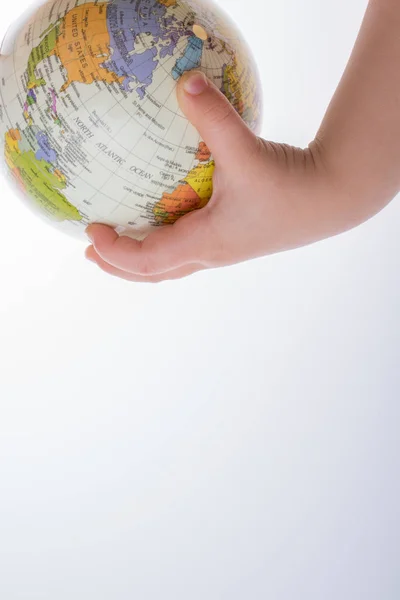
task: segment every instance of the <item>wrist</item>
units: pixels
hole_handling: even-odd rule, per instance
[[[399,193],[399,180],[396,172],[392,178],[387,172],[383,174],[377,169],[371,169],[367,166],[368,162],[364,160],[362,147],[350,157],[347,153],[341,153],[339,148],[332,148],[325,144],[322,138],[316,137],[307,149],[311,156],[316,169],[320,189],[324,189],[322,196],[324,200],[325,219],[330,221],[333,228],[338,229],[337,233],[351,229],[370,219],[382,210]]]

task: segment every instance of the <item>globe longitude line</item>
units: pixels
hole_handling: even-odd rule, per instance
[[[76,181],[76,179],[82,179],[85,185],[90,187],[95,190],[94,194],[85,200],[90,201],[93,197],[93,196],[99,193],[99,190],[93,185],[81,177],[82,172],[86,169],[82,167],[81,171],[73,177],[72,181]],[[99,166],[104,168],[104,165],[101,165],[96,159],[102,151],[98,150],[100,151],[93,157],[89,152],[85,151],[86,156],[91,160],[87,162],[91,167],[96,161]],[[88,110],[80,99],[80,97],[76,94],[81,107],[90,115]],[[83,201],[79,202],[77,207],[81,212],[83,205],[86,203],[82,200]],[[91,211],[93,215],[97,215],[101,220],[102,216],[99,214],[91,207]],[[79,7],[83,6],[87,4],[87,0],[82,0],[78,5]],[[69,120],[74,111],[74,107],[71,107],[71,110],[67,117]],[[113,202],[116,202],[113,198],[107,195],[102,192],[107,198]],[[82,18],[79,23],[81,27],[82,37],[83,40]],[[99,89],[91,98],[95,97],[95,96],[100,93]],[[99,19],[95,19],[95,21],[102,21]],[[65,66],[63,60],[62,62],[65,69]],[[65,18],[65,15],[61,18]],[[105,167],[108,171],[108,167]],[[116,105],[114,104],[112,108]],[[86,46],[86,39],[85,44]],[[65,44],[67,46],[69,45]]]
[[[186,134],[188,128],[190,124],[187,122],[183,135],[179,144],[174,144],[178,147],[173,157],[172,162],[174,162],[176,158],[178,153],[181,149],[181,144]],[[170,130],[176,117],[180,115],[176,114],[170,124],[163,137],[161,140],[164,141],[166,140],[166,135]],[[153,163],[154,158],[159,150],[158,146],[147,164],[149,166],[155,166]],[[174,171],[171,171],[166,168],[160,169],[161,168],[157,165],[157,168],[161,171],[175,176],[178,174]],[[173,90],[168,97],[169,98],[175,90]],[[148,131],[151,125],[149,127],[146,131]],[[129,195],[127,194],[124,199]]]
[[[170,76],[170,72],[165,72],[166,76],[155,89],[154,92],[161,87]],[[121,145],[122,148],[129,153],[132,154],[135,147],[139,144],[141,140],[139,139],[132,148],[128,150]],[[162,105],[153,118],[155,119],[161,111],[165,109],[166,107]],[[143,127],[145,132],[148,131],[152,124],[151,122],[146,129],[140,122],[140,126]],[[154,132],[154,136],[160,140],[165,142],[165,137],[161,138],[156,134]],[[166,101],[170,98],[175,89],[173,88],[167,98]],[[117,103],[123,108],[124,108],[118,100],[116,100],[116,105]],[[142,105],[145,106],[146,102],[150,102],[150,100],[145,100]],[[154,97],[149,94],[149,96],[158,102]],[[144,160],[140,157],[134,156],[140,160]],[[172,57],[169,59],[167,59],[172,61],[175,57]],[[132,115],[129,113],[127,113],[131,119]],[[176,114],[169,110],[175,116]],[[177,145],[175,144],[171,142],[171,145]]]
[[[173,163],[178,153],[181,148],[182,142],[186,134],[189,124],[187,123],[181,139],[179,144],[177,145],[177,149],[174,155]],[[159,150],[158,146],[148,162],[144,161],[148,167],[152,166],[156,166],[157,170],[160,167],[152,164],[155,156]],[[166,131],[162,139],[164,141],[175,119],[179,115],[175,114],[172,121],[170,125]],[[154,91],[153,94],[171,75],[168,70],[167,75],[159,85]],[[171,95],[175,91],[176,90],[172,89],[168,97],[163,103],[167,102]],[[156,118],[163,108],[162,105],[159,110],[153,118]],[[121,203],[125,206],[123,203],[129,195],[129,191],[123,199]],[[138,140],[132,148],[132,153],[135,146],[142,140]],[[151,122],[146,130],[147,133],[151,126]],[[176,175],[178,174],[174,171],[170,174]],[[172,54],[171,60],[175,60],[175,58]],[[163,172],[168,172],[167,169],[162,169]],[[148,100],[143,103],[144,107]],[[112,212],[118,209],[116,207]],[[169,58],[165,63],[169,62]],[[146,46],[145,41],[143,46]],[[153,97],[154,101],[157,99]],[[182,41],[183,46],[184,41]],[[150,94],[147,95],[151,97]],[[149,189],[147,195],[150,191]],[[175,145],[177,144],[172,144]],[[140,212],[139,215],[140,217]]]
[[[220,67],[215,69],[215,70],[219,70],[217,71],[221,72],[221,65]],[[164,68],[164,65],[160,65],[161,68]],[[163,137],[163,140],[165,140],[165,134]],[[169,77],[170,76],[170,72],[168,72]],[[182,46],[184,42],[182,40]],[[194,51],[192,51],[192,54],[194,54]],[[192,63],[194,64],[194,62],[192,59]],[[180,148],[178,146],[178,152]],[[174,58],[176,57],[171,57]]]
[[[74,181],[78,178],[82,179],[86,185],[94,189],[96,194],[100,191],[87,181],[81,178],[80,175],[83,172],[84,168],[82,168],[79,174],[75,175],[71,180]],[[8,114],[6,109],[5,109],[7,116],[9,122],[12,127],[13,123],[10,118]],[[87,154],[88,156],[93,159],[88,163],[92,165],[92,163],[96,157],[92,157],[88,152]],[[118,202],[115,199],[107,195],[108,198],[114,202]],[[78,206],[75,207],[79,208],[83,203],[84,202],[79,202]],[[124,181],[126,181],[132,185],[136,185],[131,182],[132,181],[126,180]],[[104,165],[98,163],[100,166],[104,168]],[[91,197],[92,199],[93,197],[94,193]],[[24,92],[23,96],[25,94],[25,90]],[[105,194],[104,193],[102,192],[104,196]],[[96,156],[98,156],[99,152]],[[105,167],[108,171],[107,167]]]
[[[154,90],[152,95],[147,91],[148,98],[142,103],[144,108],[148,101],[149,103],[151,98],[158,103],[157,97],[156,99],[153,94],[165,83],[165,81],[171,77],[170,71],[166,71],[164,65],[160,65],[161,68],[164,67],[163,69],[166,75],[166,76]],[[174,91],[173,88],[165,101],[164,100],[164,105],[162,105],[153,118],[155,119],[162,110],[167,110],[172,113],[175,118],[176,114],[165,106],[165,104],[171,96]],[[175,56],[173,55],[165,61],[165,64],[170,61],[175,61]],[[165,135],[161,138],[154,132],[155,137],[156,137],[162,141],[165,141]],[[132,153],[137,144],[141,142],[138,140],[130,151]],[[147,132],[151,126],[151,122],[146,129]],[[170,145],[176,145],[172,141]]]
[[[155,156],[159,150],[157,146],[156,149],[149,161],[143,161],[148,167],[152,166],[156,166],[157,169],[161,170],[158,165],[153,165],[153,161]],[[163,138],[159,138],[155,133],[154,135],[159,139],[161,139],[161,141],[165,141],[166,136],[170,129],[174,120],[177,116],[179,115],[175,114],[171,123],[164,135]],[[157,87],[154,91],[160,88],[170,76],[168,73],[167,75]],[[175,88],[173,88],[165,101],[166,103],[174,92],[175,92]],[[130,192],[127,192],[121,203],[122,205],[126,206],[124,203],[125,199],[129,196]],[[176,175],[175,171],[167,171],[167,169],[162,169],[162,171],[171,173],[175,176]],[[155,119],[163,109],[163,106],[161,106],[154,118]],[[131,151],[132,152],[140,142],[140,138],[134,145]],[[177,150],[173,158],[175,158],[181,147],[177,146]],[[145,131],[147,133],[151,127],[152,123],[150,123]],[[150,190],[146,190],[146,194],[150,193]]]
[[[158,103],[157,99],[154,95],[157,90],[169,79],[171,78],[171,71],[164,68],[164,64],[159,66],[164,69],[163,70],[165,74],[164,78],[157,87],[153,90],[153,94],[146,92],[148,94],[148,98],[143,102],[143,107],[145,107],[147,103],[151,102],[150,98],[151,98]],[[164,103],[153,118],[155,119],[160,113],[163,110],[167,110],[172,113],[174,119],[178,114],[165,106],[172,95],[175,91],[176,87],[173,87],[170,93],[164,101]],[[175,56],[173,55],[164,63],[166,64],[170,62],[176,62]],[[165,141],[166,134],[161,138],[159,138],[161,141]],[[172,141],[170,145],[176,145]],[[158,137],[157,134],[153,134]],[[151,124],[148,126],[151,127]],[[168,132],[170,128],[169,126]]]
[[[161,68],[164,69],[165,69],[165,67],[164,65],[160,65]],[[172,55],[171,60],[175,59],[175,56],[173,56]],[[122,103],[119,103],[124,110],[126,109],[120,104]],[[129,113],[128,113],[131,118],[132,118],[132,115]],[[163,107],[167,110],[171,110],[169,109],[165,107]],[[168,72],[168,76],[170,76],[170,72]],[[221,70],[217,68],[217,69],[214,70]],[[119,102],[118,100],[117,98],[117,102]],[[133,12],[132,10],[131,12]]]
[[[177,149],[173,157],[172,162],[176,162],[175,161],[179,152],[179,151],[183,149],[182,143],[185,138],[187,131],[191,125],[187,120],[186,125],[180,140],[179,144],[176,145]],[[176,112],[174,117],[165,133],[164,132],[163,140],[165,140],[167,135],[172,127],[174,122],[177,117],[182,118]],[[158,151],[158,147],[152,157],[149,164],[152,165],[154,158]],[[183,40],[182,40],[182,46],[188,42]],[[162,169],[163,172],[169,172],[168,169]],[[168,75],[171,76],[169,71]],[[175,176],[175,170],[173,173]],[[194,50],[193,53],[194,55]],[[194,61],[193,62],[194,65]]]
[[[134,115],[133,115],[127,111],[126,110],[119,100],[119,99],[114,96],[112,97],[114,97],[116,101],[121,107],[128,114],[130,118],[134,118]],[[167,74],[165,75],[170,76],[170,73],[168,72],[165,73]],[[171,112],[169,108],[163,107],[167,110]],[[172,56],[171,59],[172,61],[174,58],[174,56]],[[135,118],[136,123],[140,123],[136,120]],[[138,114],[138,113],[139,112],[135,113]],[[170,60],[169,58],[168,60]]]
[[[133,183],[132,182],[131,180],[128,180],[122,177],[118,174],[119,175],[115,175],[124,181],[126,181],[130,185],[132,186],[133,185],[138,189],[143,192],[148,193],[149,190],[147,188],[143,188],[136,183],[137,182]],[[127,193],[123,199],[123,200],[119,202],[114,199],[113,200],[114,203],[119,203],[117,204],[125,206],[133,210],[133,207],[124,203],[125,198],[129,195]],[[106,181],[104,185],[106,185],[111,178],[116,174],[118,170],[122,168],[123,167],[118,167],[115,172],[113,172],[110,176],[110,178]],[[150,164],[140,158],[141,162],[143,162],[149,166],[150,166]],[[151,124],[149,124],[148,128],[144,130],[146,132],[150,128]],[[108,110],[112,110],[116,104],[115,104]],[[102,116],[102,118],[103,116],[108,113],[105,113]],[[117,207],[111,212],[115,212],[114,211]],[[92,196],[89,200],[94,197]],[[128,153],[130,152],[128,151],[127,151]],[[139,142],[141,141],[140,139]],[[134,148],[136,145],[135,143],[135,145]],[[96,192],[97,194],[97,189]]]
[[[177,148],[174,158],[175,160],[178,153],[182,148],[181,144],[186,135],[189,124],[187,124],[180,143]],[[153,156],[150,160],[149,164],[153,165],[153,161],[154,157],[158,150],[157,148]],[[221,73],[221,71],[222,65],[211,70],[215,70]],[[173,123],[173,121],[172,121],[168,130],[164,135],[163,138],[165,140],[167,134]],[[196,53],[192,50],[191,55],[193,55]],[[162,170],[168,172],[167,168]],[[192,63],[195,64],[195,60],[192,60]],[[175,120],[175,117],[179,115],[175,115],[174,118]],[[175,175],[175,171],[173,174]],[[164,65],[159,65],[162,66]]]
[[[123,203],[125,199],[129,193],[127,193],[121,201],[117,203],[117,206],[108,214],[110,215],[117,210],[118,207],[122,206],[128,206]],[[118,174],[118,171],[123,167],[117,167],[114,173],[110,177],[104,184],[105,185],[111,180],[113,176],[116,176],[123,180],[127,181]],[[129,184],[134,186],[142,191],[148,192],[148,190],[143,190],[135,181],[135,184],[129,181]],[[121,131],[122,127],[115,135],[114,133],[114,139],[118,135],[119,131]],[[149,166],[151,165],[140,159],[142,163],[143,162]],[[150,123],[148,127],[144,132],[148,131],[148,130],[151,125]],[[129,204],[129,208],[133,211],[134,209]],[[133,148],[132,151],[127,153],[131,155],[133,152]],[[117,103],[121,106],[121,104],[117,99]],[[129,115],[131,119],[133,115]],[[163,81],[159,84],[162,85]],[[157,116],[160,111],[158,111]],[[104,115],[101,116],[104,118]],[[143,61],[146,62],[148,61]]]
[[[103,117],[118,104],[124,109],[130,119],[132,118],[132,115],[122,107],[120,102],[113,96],[115,101],[112,107],[109,108],[107,112],[102,114],[102,118]],[[93,116],[78,97],[76,101],[79,101],[83,109],[91,116]],[[132,152],[127,149],[121,144],[119,144],[121,148],[127,152]],[[95,158],[99,154],[93,156],[88,152],[85,153],[91,158]],[[135,119],[137,125],[141,127],[145,130],[142,124]],[[67,114],[68,119],[74,111],[72,107],[70,113]],[[98,93],[102,93],[98,91],[91,97],[94,98]],[[141,157],[134,155],[138,160],[142,160]],[[107,136],[111,139],[113,139],[112,136],[107,133]],[[124,180],[127,181],[132,185],[134,184],[129,180]],[[41,105],[38,106],[42,108],[46,105],[45,104]],[[155,136],[158,137],[157,134],[154,133]],[[162,81],[160,85],[162,85]]]
[[[134,185],[139,189],[142,191],[149,191],[145,188],[142,188],[137,184],[132,183],[132,181],[119,176],[122,180],[130,184],[130,185]],[[85,180],[83,180],[87,186],[92,187],[95,191],[95,193],[99,193],[97,192],[100,191],[91,184]],[[99,153],[92,157],[89,153],[86,154],[92,158],[92,159],[89,164],[92,164],[100,153],[99,151]],[[72,179],[72,181],[78,179],[76,178],[81,178],[80,175],[84,169],[82,169],[79,174],[75,175]],[[104,196],[105,195],[116,204],[118,201],[102,192]],[[112,171],[110,177],[111,178],[115,175],[116,171]],[[102,168],[104,168],[104,164],[98,163]],[[112,110],[113,107],[114,109],[115,103],[114,105],[108,110]],[[11,120],[9,117],[9,121],[11,124]],[[109,170],[106,166],[105,169]],[[103,116],[108,113],[104,113]],[[80,206],[83,203],[79,203]],[[122,127],[124,126],[123,124]],[[92,195],[91,198],[93,197]]]
[[[102,118],[112,110],[118,104],[117,100],[105,113],[102,113]],[[89,156],[89,158],[94,159],[100,154],[100,152],[94,155],[91,155],[90,152],[86,151],[87,156]],[[123,146],[119,142],[119,146],[126,152],[132,154],[134,150],[129,150]],[[148,130],[150,126],[151,128],[151,123],[148,128],[144,128],[144,126],[140,123],[138,123],[139,126],[143,128],[144,132]],[[132,185],[134,185],[131,180],[128,180],[120,176],[119,175],[120,178],[129,183]],[[152,134],[159,139],[161,141],[165,141],[165,138],[160,138],[156,133]],[[82,102],[82,107],[86,110],[90,117],[92,114],[86,108]],[[139,160],[143,162],[142,158],[134,154],[133,156]],[[116,134],[115,133],[113,137],[109,134],[107,134],[110,139],[114,140]],[[72,113],[75,112],[77,112],[72,109],[68,116],[68,119]],[[38,106],[42,108],[46,106],[45,102],[44,104]],[[97,92],[96,94],[92,96],[92,99],[96,95],[102,92]],[[172,90],[171,94],[167,97],[169,98],[170,96],[174,90]],[[101,165],[102,167],[108,169],[106,170],[110,170],[103,166],[105,165]],[[140,143],[141,140],[140,140],[136,143]],[[138,187],[143,191],[143,188]],[[166,171],[166,168],[162,170]],[[11,120],[9,118],[10,122],[11,124]],[[171,173],[175,173],[173,172],[171,171]],[[175,145],[177,144],[172,144]],[[83,168],[81,171],[82,172]]]
[[[179,152],[182,148],[182,143],[186,135],[188,127],[191,124],[187,123],[179,144],[172,144],[178,147],[171,162],[175,162],[177,156]],[[162,141],[165,141],[168,134],[176,118],[181,116],[175,113],[173,119],[170,124],[168,128],[165,132],[162,138]],[[150,166],[156,166],[157,169],[159,166],[153,164],[154,158],[159,150],[157,147],[148,164]],[[180,175],[174,171],[170,171],[165,168],[161,170],[164,172],[170,173],[174,175]],[[167,102],[171,95],[176,89],[173,89],[166,100],[163,102]],[[182,40],[182,46],[187,44],[187,39],[186,41],[184,37]],[[166,61],[164,65],[159,64],[161,68],[165,69],[165,65],[169,61]],[[162,105],[160,109],[156,115],[156,117],[163,108]],[[174,54],[171,58],[176,63]],[[172,72],[168,71],[168,77],[171,77],[171,73]],[[184,14],[186,17],[186,12],[182,11]],[[163,82],[166,80],[164,78]],[[156,91],[155,89],[153,93]],[[152,97],[156,100],[156,98]]]

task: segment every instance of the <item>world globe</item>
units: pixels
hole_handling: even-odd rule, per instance
[[[155,227],[171,225],[182,216],[207,204],[212,194],[215,162],[209,149],[179,108],[176,93],[177,82],[185,71],[199,69],[214,82],[253,131],[259,131],[262,108],[261,90],[256,66],[246,43],[230,18],[214,5],[203,0],[52,0],[33,8],[8,31],[0,50],[0,153],[5,173],[29,208],[66,233],[84,238],[85,227],[94,222],[109,225],[121,234],[143,240]]]

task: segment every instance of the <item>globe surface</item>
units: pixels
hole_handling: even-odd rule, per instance
[[[66,233],[83,237],[86,226],[93,222],[105,223],[130,236],[141,240],[155,227],[172,224],[182,215],[205,206],[212,195],[212,178],[215,164],[209,149],[179,109],[176,96],[176,84],[183,72],[196,68],[202,70],[223,92],[252,130],[258,131],[261,118],[261,91],[256,67],[245,41],[228,17],[215,6],[203,0],[116,0],[89,2],[85,0],[53,0],[33,10],[7,34],[1,49],[0,70],[0,127],[5,171],[29,207]]]

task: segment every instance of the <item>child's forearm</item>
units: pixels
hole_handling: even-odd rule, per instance
[[[343,190],[342,199],[348,210],[349,225],[367,219],[384,207],[400,191],[400,0],[371,0],[354,50],[341,82],[328,110],[316,140],[322,160],[338,186]]]

